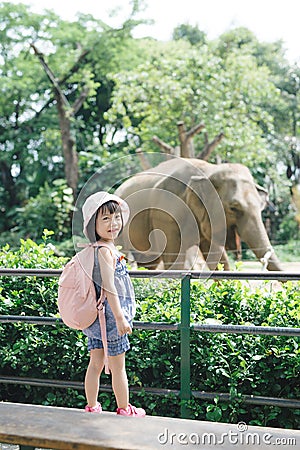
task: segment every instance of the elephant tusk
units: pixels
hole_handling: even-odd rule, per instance
[[[269,260],[274,251],[273,248],[268,248],[267,252],[264,255],[260,260],[260,261],[263,265],[262,270],[266,270]]]

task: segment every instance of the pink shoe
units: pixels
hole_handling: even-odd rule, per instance
[[[100,403],[97,402],[96,406],[92,407],[88,406],[87,404],[85,407],[85,412],[98,413],[102,413],[102,408],[100,404]]]
[[[127,409],[119,408],[117,408],[117,413],[118,415],[136,417],[144,417],[146,414],[145,410],[141,408],[137,408],[134,406],[130,404],[129,403]]]

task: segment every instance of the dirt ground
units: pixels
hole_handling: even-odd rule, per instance
[[[242,271],[256,272],[260,272],[262,270],[262,266],[260,262],[252,262],[244,261],[242,267]],[[284,272],[299,273],[300,275],[300,262],[282,262],[281,265],[282,267]]]
[[[272,291],[278,291],[282,290],[282,282],[275,280],[266,281],[268,280],[250,280],[244,282],[250,285],[252,289],[260,289],[260,287],[268,285]],[[242,272],[262,272],[262,266],[259,261],[255,262],[244,261],[242,267]],[[299,281],[300,279],[300,262],[284,262],[280,264],[282,265],[283,272],[294,273],[299,274]],[[268,273],[268,271],[265,272]]]

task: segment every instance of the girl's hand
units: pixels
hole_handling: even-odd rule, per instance
[[[118,319],[117,318],[116,323],[118,332],[120,336],[124,335],[125,334],[130,334],[132,333],[132,329],[127,320],[126,320],[125,317]]]

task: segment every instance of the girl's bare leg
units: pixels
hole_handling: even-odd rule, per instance
[[[92,407],[96,406],[97,402],[98,395],[99,389],[99,382],[100,376],[104,366],[104,353],[103,349],[94,349],[90,351],[90,359],[85,378],[85,392],[87,400],[87,404]]]
[[[115,395],[118,408],[122,408],[126,409],[128,407],[129,397],[128,381],[126,372],[125,363],[125,352],[120,355],[109,357],[109,367],[111,371],[112,377],[112,384],[113,390]]]

